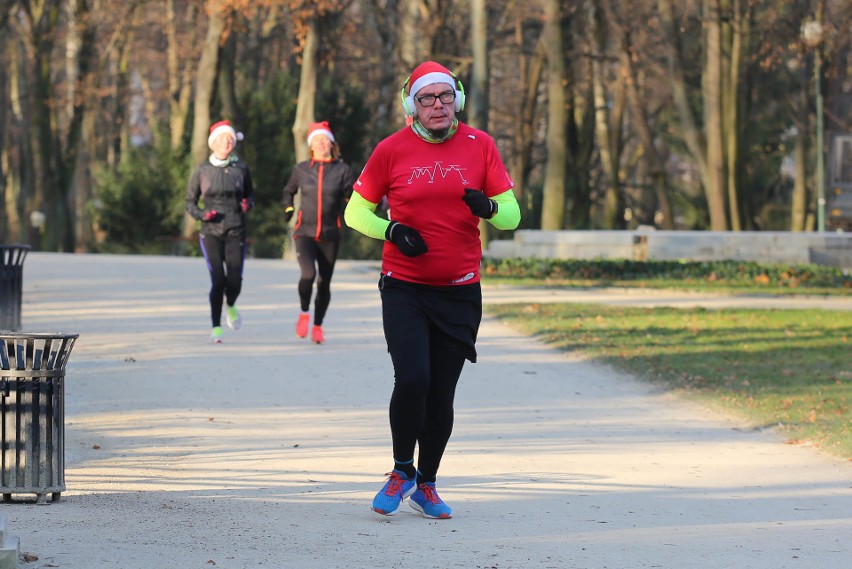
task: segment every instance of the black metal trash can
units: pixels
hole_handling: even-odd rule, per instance
[[[55,502],[65,489],[64,470],[64,390],[65,368],[78,334],[26,333],[12,333],[0,332],[0,432],[2,440],[0,491],[4,501],[10,501],[15,493],[33,493],[37,495],[37,503],[46,503],[48,493]]]
[[[0,245],[0,330],[19,330],[21,326],[21,318],[23,271],[23,264],[27,253],[30,249],[30,245]]]

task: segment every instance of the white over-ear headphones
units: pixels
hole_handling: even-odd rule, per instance
[[[410,85],[411,75],[409,75],[404,84],[401,91],[401,103],[406,116],[416,117],[417,112],[414,100],[415,93],[411,93],[406,96],[406,91]],[[454,111],[458,112],[464,110],[465,98],[463,85],[453,73],[449,72],[456,84],[455,89]]]

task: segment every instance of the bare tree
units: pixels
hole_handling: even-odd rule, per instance
[[[9,123],[7,118],[9,103],[9,80],[8,71],[11,67],[8,61],[7,44],[10,43],[7,22],[12,0],[0,0],[0,39],[0,77],[0,126],[4,127]],[[8,161],[6,135],[4,131],[0,136],[0,240],[6,240],[8,232],[7,196],[6,172]]]
[[[467,91],[466,106],[468,113],[468,123],[475,128],[487,130],[489,110],[488,102],[489,94],[489,61],[488,38],[488,20],[485,0],[470,0],[471,20],[471,53],[472,57],[471,72],[471,81]],[[489,225],[484,219],[479,222],[480,239],[483,249],[487,248],[489,237]]]
[[[317,53],[319,41],[316,19],[312,17],[305,24],[305,35],[304,44],[301,54],[301,60],[299,90],[296,116],[292,129],[297,162],[306,160],[309,156],[309,151],[306,139],[310,123],[315,121],[315,110],[318,66]]]
[[[191,3],[187,3],[181,19],[180,20],[175,5],[175,0],[166,0],[166,11],[165,24],[167,39],[168,98],[169,110],[169,125],[170,147],[176,152],[180,146],[184,136],[187,118],[189,114],[192,91],[193,67],[186,58],[181,58],[181,52],[185,50],[187,44],[194,45],[197,25],[185,26],[188,30],[186,37],[182,42],[179,38],[178,27],[181,22],[194,22],[197,15],[196,7]]]
[[[400,104],[399,94],[406,71],[401,63],[399,38],[402,17],[400,13],[402,0],[368,0],[365,9],[370,10],[370,17],[365,19],[370,31],[380,40],[377,49],[381,64],[374,67],[368,79],[377,88],[375,124],[378,135],[382,136],[396,130],[401,123]]]
[[[468,88],[467,99],[468,123],[475,128],[488,130],[489,103],[489,55],[488,16],[485,0],[470,0],[471,20],[471,53],[472,57],[471,72],[471,80]]]
[[[211,102],[217,75],[218,59],[220,42],[225,29],[227,4],[222,0],[207,0],[206,6],[207,16],[207,31],[197,68],[194,104],[194,119],[191,152],[192,166],[200,164],[208,157],[208,130],[211,123]],[[184,238],[190,238],[195,231],[196,221],[186,213],[184,227]]]
[[[603,211],[603,226],[608,229],[618,229],[625,227],[624,212],[624,198],[620,181],[620,166],[623,143],[622,139],[625,98],[624,82],[619,80],[614,82],[607,81],[608,40],[609,36],[604,11],[597,1],[593,1],[586,4],[589,23],[590,43],[592,47],[591,68],[594,96],[595,121],[597,143],[605,185]]]
[[[806,140],[808,128],[807,111],[808,106],[807,87],[799,86],[796,101],[797,131],[794,143],[794,156],[796,173],[791,202],[790,230],[794,232],[800,232],[807,230],[807,186],[808,174],[807,170],[808,156]],[[806,80],[803,85],[808,85]],[[803,72],[807,68],[803,67]]]
[[[341,85],[332,115],[359,116],[357,128],[342,128],[365,148],[402,126],[398,92],[412,67],[425,59],[440,61],[458,73],[469,93],[464,121],[490,131],[511,169],[527,227],[561,228],[621,227],[623,207],[630,206],[645,224],[657,212],[659,227],[672,227],[676,213],[681,223],[710,228],[789,227],[797,231],[812,227],[816,208],[814,122],[814,54],[819,53],[827,133],[848,128],[849,26],[852,10],[844,0],[786,0],[778,4],[748,0],[583,0],[464,0],[127,0],[0,0],[0,232],[7,238],[38,242],[46,249],[69,250],[94,243],[103,235],[89,218],[100,179],[95,170],[116,175],[133,160],[163,160],[155,150],[167,146],[181,156],[188,137],[193,139],[194,164],[207,157],[207,128],[213,119],[247,117],[257,128],[242,152],[291,153],[306,157],[305,131],[320,104],[332,103],[323,85]],[[291,141],[265,120],[262,108],[241,105],[279,104],[281,95],[289,97],[281,113],[296,113]],[[801,26],[821,5],[825,8],[824,33],[818,47],[802,45]],[[266,186],[285,175],[290,157],[258,170]],[[31,212],[43,211],[48,219],[40,233],[30,231]],[[795,155],[795,183],[779,167],[782,158]],[[307,42],[307,21],[315,24],[316,55]],[[276,230],[271,214],[263,220],[270,236]],[[293,102],[296,80],[303,94]],[[349,97],[354,89],[361,89],[360,101]],[[488,95],[498,84],[500,96]]]
[[[566,157],[567,139],[566,127],[567,123],[565,94],[566,76],[563,55],[563,45],[561,21],[562,17],[561,4],[558,0],[544,0],[545,15],[543,35],[547,57],[548,124],[547,133],[547,163],[544,183],[541,227],[545,230],[562,230],[565,213],[565,187],[567,156]]]
[[[88,83],[94,54],[94,18],[90,18],[90,4],[82,0],[21,0],[15,20],[16,31],[23,44],[26,64],[21,69],[26,87],[19,92],[26,98],[29,115],[34,176],[33,193],[27,200],[29,210],[37,209],[45,213],[46,240],[41,246],[52,251],[73,251],[75,242],[74,229],[72,189],[85,108],[86,97],[78,94],[78,87]],[[56,62],[53,55],[63,25],[62,14],[65,13],[66,28],[64,53],[66,89],[62,92],[56,79]]]
[[[519,181],[516,191],[516,196],[520,204],[522,213],[522,219],[534,209],[535,196],[528,189],[532,165],[532,154],[535,131],[535,120],[539,106],[539,92],[545,67],[545,40],[541,37],[535,44],[535,51],[529,56],[522,53],[519,57],[519,75],[522,79],[521,83],[524,87],[521,91],[522,96],[519,111],[513,115],[513,141],[514,155],[512,171]]]
[[[723,103],[723,78],[722,27],[719,0],[707,0],[703,6],[705,60],[702,81],[703,111],[706,146],[706,168],[704,181],[710,217],[711,229],[723,232],[729,228],[726,207],[726,172]]]
[[[645,168],[652,181],[654,193],[656,224],[665,229],[674,229],[673,214],[664,161],[655,143],[655,137],[649,121],[646,100],[651,98],[642,92],[637,64],[639,58],[632,41],[633,35],[620,20],[611,0],[605,0],[602,4],[607,16],[607,23],[618,46],[620,63],[630,111],[629,116],[633,130],[638,139],[642,149],[641,155],[645,162]]]
[[[671,0],[658,0],[658,7],[669,69],[669,77],[681,127],[681,133],[686,144],[702,175],[708,205],[710,205],[711,226],[715,229],[724,229],[727,225],[725,218],[724,193],[718,193],[719,188],[710,179],[710,166],[707,157],[707,143],[704,133],[699,129],[687,90],[683,67],[683,59]],[[714,179],[717,184],[723,179],[719,171]],[[718,160],[722,157],[721,146],[717,145]],[[719,116],[720,108],[714,116]],[[709,84],[705,89],[712,89]]]
[[[743,75],[744,71],[743,59],[751,23],[750,9],[745,12],[743,4],[750,5],[750,0],[721,0],[719,7],[720,24],[722,31],[723,56],[722,97],[723,127],[725,138],[725,161],[727,197],[730,228],[735,231],[742,231],[742,199],[740,190],[742,174],[742,145],[744,125]]]

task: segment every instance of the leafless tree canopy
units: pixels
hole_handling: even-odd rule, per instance
[[[435,59],[456,72],[467,90],[469,109],[459,117],[492,134],[517,184],[525,228],[619,229],[647,225],[668,229],[759,230],[813,230],[816,224],[817,100],[824,102],[824,142],[852,130],[852,2],[837,0],[223,0],[0,0],[0,240],[53,251],[178,251],[174,244],[190,240],[196,228],[180,210],[186,174],[207,155],[206,132],[211,122],[228,117],[247,137],[239,150],[260,181],[256,242],[283,240],[284,224],[278,211],[281,184],[305,150],[304,137],[309,122],[330,120],[347,160],[358,169],[378,140],[405,125],[398,95],[409,71],[422,60]]]

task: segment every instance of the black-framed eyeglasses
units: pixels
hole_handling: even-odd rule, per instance
[[[449,104],[454,102],[456,97],[455,91],[446,91],[436,95],[432,94],[425,95],[420,97],[415,97],[422,107],[430,107],[434,106],[437,99],[440,99],[442,104]]]

